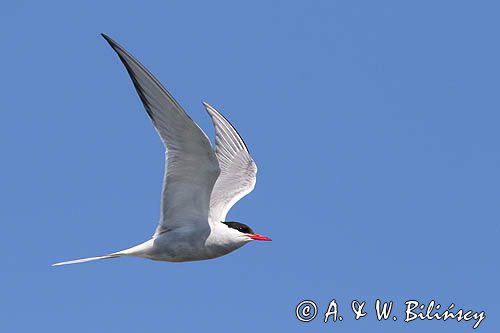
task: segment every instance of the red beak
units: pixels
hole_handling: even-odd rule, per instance
[[[272,239],[268,237],[258,234],[251,234],[249,235],[248,235],[251,239],[256,240],[267,241],[271,241]]]

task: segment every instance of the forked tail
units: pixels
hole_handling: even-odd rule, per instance
[[[153,244],[153,240],[152,239],[140,244],[127,249],[116,252],[106,255],[86,258],[68,261],[61,262],[53,264],[52,266],[58,266],[72,264],[80,263],[98,260],[103,259],[107,259],[120,257],[133,256],[141,256],[146,253],[152,248]]]
[[[87,262],[97,260],[114,258],[126,256],[126,254],[117,252],[118,253],[113,253],[108,255],[92,257],[74,260],[61,262],[53,264],[52,266],[58,266],[72,264]]]

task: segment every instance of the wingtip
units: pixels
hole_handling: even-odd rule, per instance
[[[112,38],[107,35],[103,33],[100,33],[101,36],[109,43],[112,48],[116,48],[114,47],[118,45],[117,44]]]
[[[202,101],[202,103],[207,110],[214,110],[214,109],[208,102],[204,101]]]

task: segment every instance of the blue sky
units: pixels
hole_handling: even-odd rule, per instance
[[[1,201],[0,332],[50,331],[55,332],[254,331],[325,332],[332,330],[347,332],[471,332],[472,322],[416,321],[404,324],[404,301],[413,299],[487,312],[478,332],[495,332],[500,328],[498,243],[500,210],[499,97],[500,60],[498,3],[491,1],[376,1],[256,1],[248,2],[220,1],[200,2],[182,1],[36,2],[21,1],[2,4],[0,27],[2,69],[0,111],[0,197]],[[211,138],[214,130],[200,102],[204,99],[219,109],[242,134],[259,168],[256,190],[230,210],[229,219],[244,222],[258,232],[273,237],[273,242],[255,242],[225,257],[205,262],[174,264],[135,259],[124,259],[53,268],[51,262],[102,254],[128,247],[151,236],[158,220],[163,161],[162,147],[120,61],[98,33],[107,33],[140,59],[163,83]],[[305,298],[318,303],[319,317],[306,325],[295,318],[295,306]],[[373,311],[375,299],[393,300],[398,321],[377,322]],[[323,324],[321,317],[331,299],[337,299],[343,322]],[[350,309],[351,300],[367,301],[368,316],[355,322]]]

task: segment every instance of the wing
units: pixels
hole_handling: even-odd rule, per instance
[[[208,218],[210,198],[213,187],[220,172],[217,160],[209,140],[205,134],[191,119],[169,93],[150,72],[123,48],[103,33],[103,36],[115,51],[126,68],[152,122],[166,148],[166,166],[162,194],[160,222],[155,232],[155,236],[167,231],[189,224],[194,224],[208,228]]]
[[[215,109],[208,104],[204,102],[204,106],[211,117],[216,133],[216,154],[221,171],[220,175],[216,182],[211,196],[210,205],[210,221],[225,221],[226,216],[231,207],[238,201],[253,190],[256,180],[257,167],[250,155],[245,143],[230,122]]]

